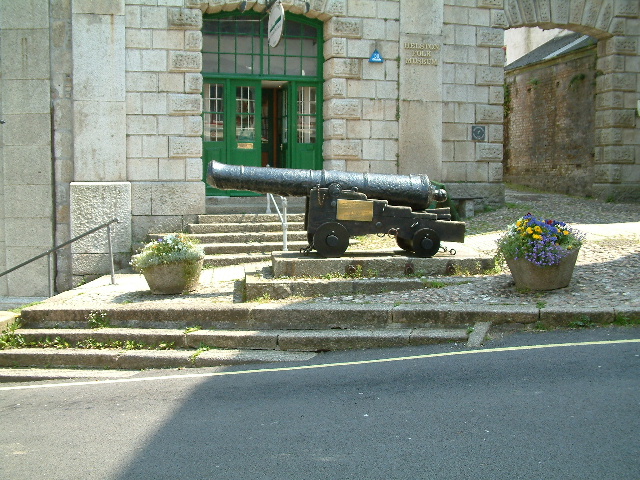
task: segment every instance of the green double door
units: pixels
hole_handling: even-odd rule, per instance
[[[322,169],[321,87],[313,83],[293,81],[268,81],[241,79],[205,80],[203,98],[204,102],[203,115],[204,126],[203,137],[203,166],[205,181],[208,163],[212,160],[234,165],[257,166],[268,166],[278,168]],[[249,192],[223,191],[207,186],[207,195],[221,195],[244,196]]]

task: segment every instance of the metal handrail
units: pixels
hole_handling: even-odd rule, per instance
[[[111,284],[115,284],[115,279],[113,255],[111,236],[111,224],[119,222],[119,221],[116,217],[108,222],[100,225],[65,242],[20,264],[0,273],[0,277],[4,276],[45,256],[48,256],[48,274],[49,290],[50,296],[53,296],[53,290],[51,278],[51,254],[60,249],[65,247],[82,238],[104,228],[107,228],[107,236],[110,259],[111,280]]]
[[[272,201],[279,217],[282,225],[283,233],[283,251],[288,251],[288,230],[287,213],[287,209],[288,201],[286,197],[280,196],[282,202],[283,212],[281,213],[275,200],[273,194],[269,193],[267,195],[267,206],[266,213],[271,215],[271,209],[270,205]]]

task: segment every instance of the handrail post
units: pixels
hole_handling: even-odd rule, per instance
[[[288,201],[286,197],[280,196],[282,202],[283,210],[282,214],[275,199],[271,193],[267,193],[267,213],[270,213],[270,203],[269,199],[271,199],[278,215],[280,219],[283,231],[283,251],[288,251],[287,240],[288,235],[287,212],[287,203]]]
[[[48,269],[49,293],[53,296],[54,291],[52,269],[51,255],[58,250],[71,244],[76,241],[100,230],[106,227],[108,236],[109,250],[111,265],[111,274],[112,284],[115,284],[114,273],[113,253],[111,243],[111,235],[110,224],[119,222],[118,218],[114,218],[108,222],[100,225],[89,230],[69,240],[62,243],[47,251],[37,255],[11,268],[0,273],[0,277],[4,276],[37,260],[46,256],[48,257]]]
[[[47,256],[47,261],[48,281],[48,285],[49,295],[50,297],[54,296],[54,289],[52,279],[52,264],[51,259],[53,252],[50,252]]]
[[[110,262],[111,284],[114,286],[115,282],[114,261],[113,256],[112,239],[111,230],[111,224],[108,224],[106,228],[107,229],[108,245]]]
[[[287,211],[287,207],[288,201],[286,197],[281,197],[283,214],[282,218],[283,238],[283,251],[288,251],[288,244],[287,246],[288,238],[288,234]]]

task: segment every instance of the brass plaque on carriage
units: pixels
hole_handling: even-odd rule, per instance
[[[337,207],[336,220],[343,220],[358,221],[371,222],[373,219],[373,208],[374,202],[365,200],[351,200],[337,199]]]
[[[254,148],[254,144],[252,143],[238,143],[238,149],[252,149]]]

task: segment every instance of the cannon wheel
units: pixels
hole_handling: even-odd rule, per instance
[[[346,250],[349,244],[349,234],[347,230],[342,224],[335,222],[328,222],[321,225],[316,231],[313,236],[313,246],[321,256],[329,258],[336,258],[341,256]]]
[[[413,251],[413,248],[411,240],[398,236],[396,236],[396,242],[398,246],[402,249],[406,251]]]
[[[417,231],[411,241],[413,251],[420,257],[431,257],[437,253],[440,247],[440,240],[438,234],[433,230],[426,228],[424,228]]]

